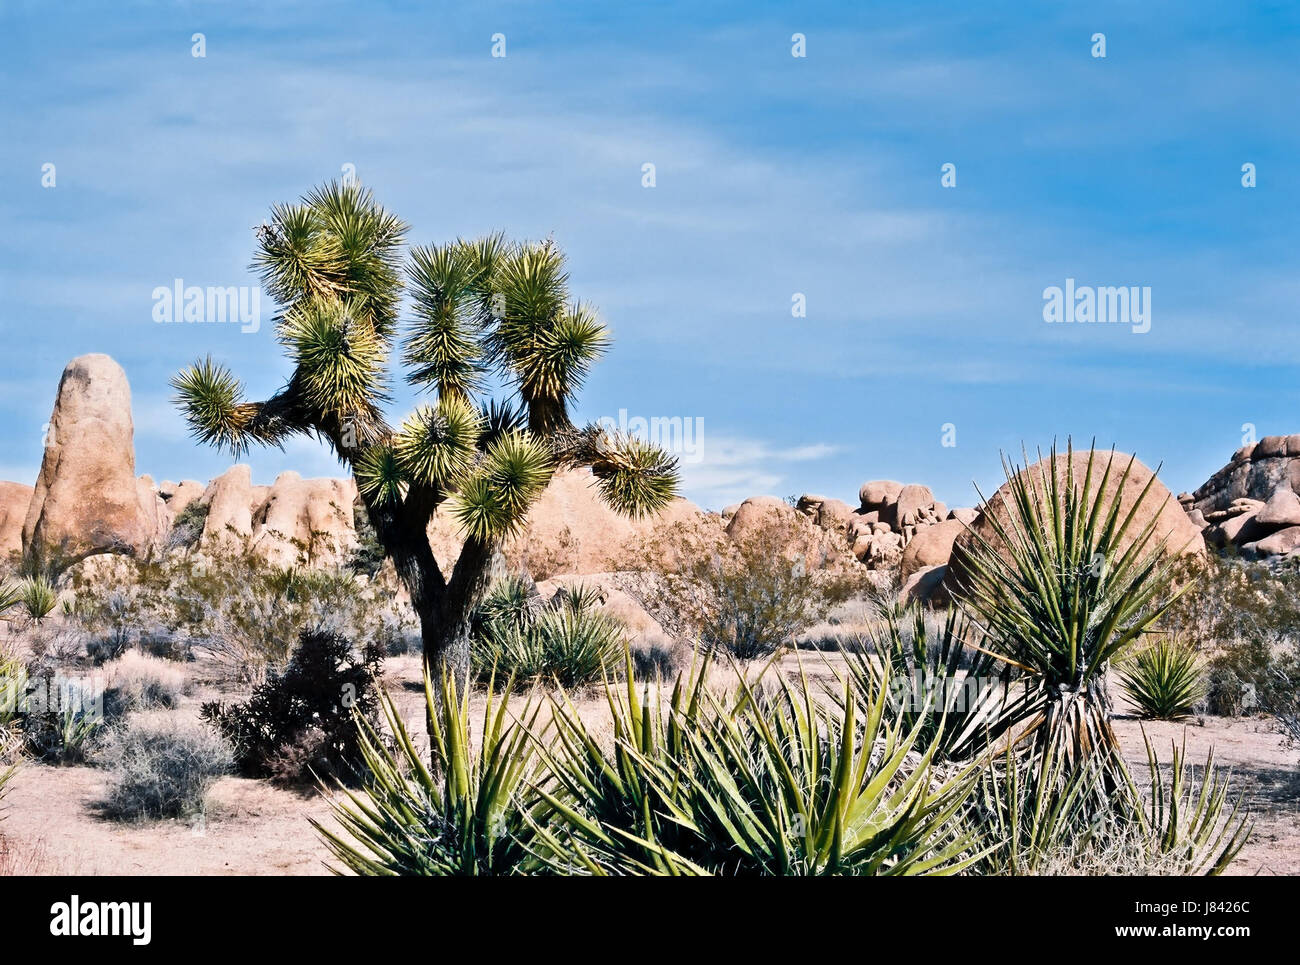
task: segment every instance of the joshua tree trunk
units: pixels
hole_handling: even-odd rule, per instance
[[[495,547],[472,539],[466,541],[449,580],[444,576],[429,545],[426,529],[435,505],[430,494],[426,499],[413,492],[400,514],[386,506],[366,502],[367,511],[380,543],[393,561],[398,576],[407,590],[420,625],[424,663],[436,676],[445,670],[451,671],[462,686],[469,675],[470,615],[490,579]]]
[[[455,675],[458,687],[463,687],[470,672],[470,620],[473,609],[485,591],[491,578],[494,546],[467,539],[451,576],[431,608],[430,619],[421,618],[425,665],[439,672],[449,671]]]

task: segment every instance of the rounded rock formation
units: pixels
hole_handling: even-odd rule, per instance
[[[147,549],[157,537],[156,524],[144,505],[135,474],[130,388],[124,371],[110,356],[90,353],[71,360],[62,374],[47,435],[43,462],[23,527],[23,546],[29,555],[62,567],[94,554],[113,552],[134,555]]]
[[[1092,497],[1101,499],[1104,513],[1119,501],[1121,522],[1150,481],[1151,486],[1120,543],[1120,551],[1127,549],[1153,519],[1155,524],[1148,546],[1155,547],[1163,541],[1163,553],[1180,555],[1204,555],[1205,540],[1169,489],[1153,476],[1152,471],[1134,457],[1116,452],[1100,451],[1093,450]],[[1007,553],[990,520],[991,513],[1005,529],[1015,511],[1009,483],[1005,483],[988,501],[978,519],[955,542],[945,582],[950,589],[957,590],[968,581],[962,554],[976,545],[976,536],[981,537],[1008,559]],[[1039,491],[1044,492],[1054,470],[1058,485],[1064,486],[1067,467],[1067,454],[1057,453],[1054,468],[1050,456],[1020,472],[1027,473]],[[1088,451],[1075,451],[1068,465],[1072,470],[1074,486],[1081,491],[1088,471]],[[1108,462],[1111,468],[1104,492],[1097,493]]]

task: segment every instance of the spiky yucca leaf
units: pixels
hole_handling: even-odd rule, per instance
[[[7,582],[0,585],[0,613],[16,605],[22,598],[22,590],[20,584],[12,582]],[[0,654],[0,669],[2,669],[3,656]]]
[[[1174,720],[1187,716],[1197,702],[1205,696],[1206,690],[1195,649],[1170,638],[1162,638],[1151,646],[1141,650],[1122,662],[1117,669],[1124,690],[1141,715],[1149,719]]]
[[[56,607],[58,600],[58,590],[51,581],[41,575],[25,578],[20,585],[20,600],[29,620],[38,623],[46,618]]]
[[[520,523],[518,517],[504,505],[500,495],[481,471],[462,481],[457,492],[448,505],[448,510],[465,538],[485,545],[496,539],[505,538],[514,532]]]
[[[467,400],[457,395],[442,396],[435,406],[421,406],[407,420],[393,439],[393,451],[404,475],[414,481],[449,491],[474,467],[482,425],[480,412]]]
[[[405,496],[409,482],[403,473],[401,465],[390,444],[380,443],[363,450],[353,463],[353,472],[359,491],[364,498],[380,505],[392,505],[400,502]]]
[[[537,343],[556,323],[564,311],[568,294],[564,257],[558,246],[548,241],[538,244],[520,244],[501,254],[492,282],[493,293],[498,299],[497,327],[489,334],[488,344],[495,360],[519,371],[525,368]]]
[[[503,436],[507,434],[524,430],[527,423],[526,414],[521,406],[516,406],[492,398],[480,404],[480,415],[483,427],[479,443],[481,448],[486,449]]]
[[[209,356],[175,375],[170,382],[192,435],[200,442],[225,449],[236,458],[246,452],[251,442],[278,444],[294,429],[278,421],[258,420],[259,406],[245,402],[243,386],[226,367],[219,365]]]
[[[553,471],[553,459],[549,448],[526,431],[504,433],[488,446],[482,470],[500,496],[502,504],[511,512],[521,519],[531,504],[541,493],[549,482]]]
[[[377,203],[370,191],[357,184],[329,183],[311,191],[299,204],[274,206],[270,223],[260,226],[258,233],[259,249],[255,262],[272,296],[290,312],[303,300],[337,300],[345,302],[357,318],[363,320],[386,346],[396,324],[402,282],[398,269],[400,250],[407,226]]]
[[[460,242],[449,245],[412,248],[407,272],[414,301],[415,316],[406,340],[403,359],[413,369],[406,378],[413,384],[431,386],[442,396],[454,396],[467,399],[484,388],[484,327],[489,320],[484,297],[491,284],[492,262],[484,253],[469,243]]]
[[[1101,873],[1193,875],[1220,875],[1245,844],[1252,826],[1239,798],[1228,808],[1227,782],[1214,768],[1212,751],[1198,782],[1188,780],[1184,748],[1175,745],[1167,778],[1145,734],[1149,773],[1146,790],[1139,788],[1122,759],[1095,756],[1071,767],[1062,747],[1049,745],[1027,755],[1008,745],[1000,761],[991,761],[981,783],[981,793],[969,818],[980,840],[987,843],[987,857],[979,862],[978,871],[999,875],[1028,875],[1062,873]]]
[[[552,459],[549,449],[526,432],[512,432],[503,435],[490,445],[483,459],[472,475],[463,480],[449,509],[466,537],[483,543],[508,538],[519,530],[533,501],[541,494],[551,477]]]
[[[976,620],[991,650],[1040,679],[1047,695],[1037,741],[1068,740],[1072,759],[1096,752],[1113,753],[1117,743],[1107,720],[1108,706],[1100,686],[1107,665],[1150,628],[1184,589],[1160,598],[1168,586],[1172,563],[1163,541],[1155,538],[1158,512],[1143,526],[1135,523],[1155,484],[1155,473],[1124,511],[1121,497],[1135,462],[1132,458],[1116,472],[1116,456],[1087,452],[1082,484],[1075,482],[1073,446],[1069,444],[1063,461],[1053,445],[1049,459],[1020,470],[1004,461],[1008,490],[1001,507],[989,507],[984,516],[993,531],[991,540],[972,529],[973,542],[954,546],[957,560],[967,575],[957,594],[960,603]]]
[[[881,626],[867,633],[868,647],[844,651],[845,671],[853,698],[863,707],[885,695],[888,713],[900,720],[906,729],[919,728],[922,742],[936,742],[935,761],[970,759],[989,747],[1041,709],[1045,694],[1037,678],[1015,679],[1012,667],[979,646],[977,630],[957,608],[949,609],[940,628],[932,633],[927,619],[928,611],[919,605],[883,609]]]
[[[424,689],[430,760],[426,763],[387,693],[381,699],[383,713],[396,745],[393,751],[363,722],[362,750],[369,779],[361,792],[339,785],[332,807],[342,833],[311,820],[332,854],[344,868],[360,875],[410,875],[443,876],[506,875],[525,872],[534,861],[531,852],[535,824],[546,819],[547,806],[538,801],[534,789],[546,783],[535,752],[538,705],[527,699],[517,720],[509,710],[510,685],[499,699],[489,690],[477,746],[471,732],[468,690],[460,691],[452,674],[442,675],[436,694],[427,670]]]
[[[609,333],[592,309],[579,303],[559,315],[549,326],[542,328],[529,345],[512,346],[513,369],[522,397],[531,400],[547,400],[559,404],[572,397],[582,385],[593,363],[601,357],[609,343]]]
[[[1229,785],[1227,779],[1215,769],[1213,747],[1208,752],[1199,784],[1189,778],[1186,762],[1186,734],[1181,745],[1171,742],[1172,752],[1169,781],[1167,787],[1153,745],[1144,730],[1143,734],[1148,758],[1150,791],[1149,805],[1145,813],[1137,809],[1142,829],[1157,846],[1161,855],[1178,863],[1178,873],[1186,875],[1220,875],[1245,845],[1253,828],[1249,815],[1244,812],[1240,795],[1227,813]],[[1129,777],[1128,794],[1133,801],[1142,800],[1136,784]]]
[[[978,858],[968,836],[953,831],[954,821],[974,788],[975,770],[969,769],[943,779],[930,769],[934,746],[919,746],[919,731],[906,732],[885,718],[883,698],[870,705],[866,719],[858,719],[855,703],[845,694],[842,715],[818,699],[805,675],[797,685],[778,675],[776,695],[762,695],[743,682],[733,701],[724,701],[690,676],[675,685],[667,719],[642,708],[633,683],[615,711],[615,748],[611,757],[566,702],[553,706],[558,735],[551,769],[568,795],[545,794],[568,831],[569,870],[609,874],[851,875],[956,873]]]
[[[563,687],[573,687],[597,681],[615,669],[627,644],[627,629],[614,618],[589,606],[566,605],[534,612],[522,623],[504,621],[487,626],[471,644],[471,668],[477,679],[488,681],[497,674],[509,674],[523,682],[540,681],[553,682]]]

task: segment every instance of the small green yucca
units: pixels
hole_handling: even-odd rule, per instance
[[[26,612],[27,618],[35,623],[40,623],[54,610],[58,602],[58,592],[49,580],[40,576],[26,578],[19,586],[19,601]]]
[[[469,692],[459,690],[453,674],[445,673],[436,688],[426,671],[425,703],[430,741],[429,761],[420,753],[387,694],[381,700],[384,717],[393,737],[393,748],[364,723],[361,745],[368,778],[362,791],[340,787],[332,806],[342,834],[312,821],[343,869],[362,875],[476,876],[517,874],[532,864],[531,844],[537,824],[545,820],[546,808],[532,792],[543,780],[530,730],[537,725],[536,709],[526,701],[518,721],[511,714],[508,684],[499,700],[493,697],[491,686],[482,717],[481,740],[476,747],[470,727]]]
[[[471,643],[471,671],[480,682],[506,674],[522,682],[540,680],[551,681],[568,688],[598,680],[617,667],[628,638],[626,628],[614,618],[597,609],[597,594],[582,585],[562,591],[550,604],[542,605],[529,594],[530,588],[517,578],[508,578],[493,586],[477,612],[475,635]]]
[[[1174,720],[1187,716],[1197,702],[1205,696],[1206,690],[1197,654],[1194,649],[1170,638],[1162,638],[1153,645],[1136,653],[1118,666],[1117,671],[1126,694],[1142,716],[1149,719]]]

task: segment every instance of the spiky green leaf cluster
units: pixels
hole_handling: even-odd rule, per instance
[[[386,442],[367,447],[354,462],[353,469],[359,492],[366,501],[379,506],[391,506],[400,502],[407,492],[408,483],[391,445]]]
[[[598,608],[599,593],[582,584],[562,590],[546,605],[539,604],[530,594],[537,591],[511,576],[494,585],[476,612],[471,647],[471,671],[478,680],[489,683],[496,676],[507,675],[522,682],[547,681],[569,688],[596,682],[617,669],[628,640],[627,627]]]
[[[300,302],[339,300],[347,302],[356,317],[367,321],[385,347],[396,326],[401,293],[400,254],[407,225],[376,202],[371,192],[358,183],[344,184],[332,182],[311,191],[299,203],[274,206],[271,221],[258,229],[259,249],[253,265],[260,270],[271,295],[285,308],[285,319]]]
[[[419,407],[405,422],[393,438],[392,448],[398,465],[406,479],[450,492],[474,467],[479,455],[479,442],[483,429],[482,417],[478,409],[460,395],[443,396],[436,405]]]
[[[504,434],[489,446],[480,464],[460,487],[451,511],[466,536],[483,543],[512,536],[523,523],[529,507],[549,482],[553,468],[553,458],[549,447],[524,430]]]
[[[412,368],[407,377],[412,384],[431,387],[441,396],[453,396],[467,399],[485,390],[487,369],[483,337],[491,321],[492,277],[505,242],[500,235],[491,235],[477,242],[460,241],[450,245],[413,248],[407,269],[414,305],[414,320],[404,346],[403,361]]]
[[[459,689],[452,675],[442,677],[437,694],[426,671],[425,699],[430,747],[427,764],[388,695],[382,697],[382,709],[396,746],[392,751],[376,733],[366,726],[361,743],[369,778],[362,792],[339,787],[340,796],[331,803],[343,834],[312,821],[341,867],[362,875],[478,876],[516,874],[530,866],[534,822],[544,819],[545,805],[524,800],[542,780],[530,727],[535,729],[538,705],[526,702],[517,720],[510,710],[509,687],[498,701],[489,690],[480,729],[470,727],[469,691]]]
[[[294,381],[309,409],[321,414],[330,425],[343,425],[350,421],[370,427],[382,421],[381,405],[385,400],[387,350],[383,340],[366,318],[358,316],[349,303],[338,299],[311,299],[299,303],[287,312],[281,324],[279,335],[296,366]]]
[[[278,444],[291,430],[286,424],[273,420],[259,419],[259,406],[244,401],[244,391],[241,384],[226,367],[219,365],[209,356],[175,375],[169,382],[176,393],[175,400],[180,407],[192,434],[198,442],[226,449],[236,458],[246,452],[251,443]]]
[[[1206,688],[1195,649],[1171,638],[1162,637],[1151,646],[1141,650],[1119,665],[1118,672],[1123,687],[1128,697],[1143,716],[1151,719],[1174,720],[1187,716],[1197,702],[1205,696]]]
[[[1061,747],[1049,745],[1034,753],[1018,754],[1012,744],[988,763],[970,819],[987,855],[976,866],[980,873],[999,875],[1029,875],[1089,872],[1140,874],[1159,873],[1184,876],[1221,874],[1245,844],[1253,826],[1239,798],[1229,806],[1226,778],[1215,769],[1211,750],[1199,781],[1188,781],[1185,747],[1174,745],[1171,766],[1162,769],[1149,738],[1144,737],[1148,758],[1147,791],[1140,790],[1123,761],[1098,755],[1072,765]]]
[[[677,682],[666,708],[639,694],[635,682],[609,694],[614,726],[614,749],[587,725],[570,701],[556,702],[552,711],[558,733],[554,751],[546,755],[560,790],[545,794],[565,832],[546,835],[559,871],[596,874],[853,875],[951,874],[977,859],[968,836],[953,830],[975,783],[972,768],[943,779],[930,768],[935,746],[918,743],[919,734],[887,719],[883,698],[868,706],[864,718],[846,693],[842,714],[815,696],[806,676],[796,684],[779,675],[774,692],[761,695],[746,684],[728,701],[703,686],[704,670]]]
[[[660,448],[635,436],[606,432],[594,448],[590,463],[602,499],[617,512],[635,518],[656,514],[668,506],[678,495],[678,460]]]

